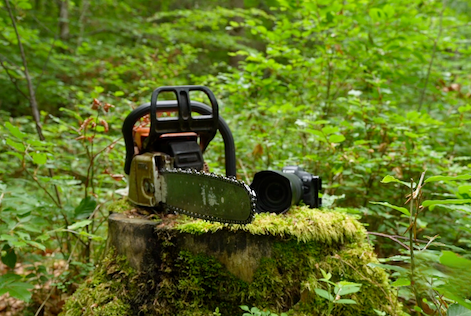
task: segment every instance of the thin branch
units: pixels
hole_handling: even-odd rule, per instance
[[[10,73],[9,70],[4,63],[4,61],[0,59],[0,63],[2,67],[5,71],[10,79],[10,80],[13,84],[17,90],[21,95],[27,99],[29,99],[29,98],[20,88],[17,83],[16,77],[15,79]]]
[[[35,91],[33,85],[32,80],[30,76],[27,64],[26,56],[24,50],[19,32],[11,9],[9,0],[4,0],[8,12],[17,38],[18,44],[19,49],[24,68],[23,70],[27,83],[29,95],[29,101],[36,127],[37,132],[39,137],[41,141],[46,140],[42,132],[42,129],[40,121],[40,116],[37,101],[35,95]],[[60,196],[59,191],[56,185],[53,185],[59,208],[62,208],[62,204]],[[51,179],[54,175],[52,169],[48,168],[48,172]]]
[[[405,249],[410,250],[410,248],[405,244],[399,240],[398,239],[397,237],[402,237],[400,236],[394,236],[380,233],[372,232],[367,232],[367,234],[384,237],[392,240],[404,247]]]
[[[21,57],[23,63],[24,69],[24,74],[27,82],[28,90],[30,96],[29,100],[32,112],[33,117],[35,121],[37,133],[42,141],[46,139],[45,138],[42,132],[42,128],[40,122],[40,117],[37,103],[35,95],[35,91],[33,85],[32,80],[30,76],[27,64],[25,52],[22,43],[20,35],[17,27],[16,22],[11,9],[9,0],[4,0],[5,4],[11,20],[13,28],[14,28],[17,39]]]

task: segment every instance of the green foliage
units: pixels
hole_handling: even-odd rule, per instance
[[[249,308],[248,306],[244,305],[243,305],[239,307],[244,311],[246,311],[247,312],[241,315],[244,316],[278,316],[278,314],[273,313],[268,310],[261,310],[256,307]],[[287,316],[287,314],[286,313],[282,313],[279,315],[283,316]]]
[[[401,183],[411,189],[408,201],[410,205],[410,212],[404,208],[386,203],[375,202],[397,210],[404,209],[403,213],[409,217],[409,223],[406,230],[409,234],[409,246],[402,244],[408,251],[405,255],[389,258],[388,261],[402,261],[411,267],[407,269],[392,265],[381,265],[385,268],[395,271],[396,280],[392,285],[401,288],[403,296],[409,298],[413,296],[415,300],[414,310],[421,312],[428,311],[442,313],[444,298],[457,302],[462,307],[471,309],[471,301],[467,298],[471,288],[468,281],[471,277],[471,260],[462,257],[453,252],[446,250],[437,251],[429,248],[437,248],[450,247],[444,244],[434,242],[438,235],[428,241],[418,241],[416,233],[419,225],[419,216],[427,207],[432,208],[438,205],[447,206],[451,205],[455,206],[471,202],[470,200],[463,199],[429,200],[423,201],[419,208],[419,200],[422,193],[422,188],[428,183],[440,181],[458,186],[457,182],[470,179],[469,175],[447,176],[431,176],[424,181],[425,171],[418,184],[414,185]],[[389,176],[381,181],[385,183],[394,182],[401,182]],[[451,247],[457,250],[464,251],[457,247]],[[422,247],[419,242],[427,243]],[[454,307],[449,313],[453,313]]]
[[[323,276],[324,277],[318,280],[327,284],[328,291],[321,288],[315,288],[314,290],[316,294],[325,299],[329,301],[329,306],[326,315],[330,315],[334,307],[334,304],[356,304],[356,300],[342,298],[341,299],[342,295],[346,295],[358,292],[361,288],[361,284],[344,281],[340,281],[336,283],[330,281],[332,274],[328,273],[321,269],[321,271]]]
[[[8,0],[12,8],[39,106],[45,141],[38,138],[29,113],[27,86],[17,38],[4,2],[0,2],[0,108],[0,239],[1,259],[13,276],[15,265],[24,264],[34,272],[32,277],[18,275],[2,285],[1,292],[10,287],[13,294],[18,284],[45,285],[45,280],[56,281],[47,262],[39,272],[32,264],[52,252],[52,259],[90,264],[99,256],[106,230],[106,202],[115,199],[114,190],[125,186],[121,181],[124,151],[120,131],[123,119],[132,108],[148,100],[153,88],[173,84],[207,84],[216,94],[221,107],[221,115],[230,125],[236,142],[239,175],[249,183],[256,170],[279,169],[287,164],[298,164],[323,178],[324,205],[349,207],[348,212],[361,216],[369,231],[392,236],[402,236],[410,226],[404,218],[410,216],[410,209],[392,201],[401,201],[415,185],[409,182],[426,168],[429,176],[422,191],[429,200],[421,201],[420,217],[415,220],[416,238],[423,240],[429,234],[441,236],[430,245],[458,252],[467,260],[471,246],[471,200],[469,143],[471,139],[470,71],[471,6],[465,1],[297,1],[291,0],[243,1],[242,7],[233,8],[234,2],[209,0],[195,1],[68,1],[68,34],[62,37],[59,17],[61,1]],[[258,234],[297,233],[298,241],[323,240],[334,243],[343,238],[355,238],[356,226],[329,239],[323,226],[324,213],[310,222],[297,222],[296,211],[270,227],[261,215],[248,230]],[[223,173],[223,145],[216,138],[205,157],[213,171]],[[381,255],[388,256],[400,253],[397,243],[370,234],[369,238]],[[223,229],[224,225],[197,222],[180,226],[181,230],[196,233]],[[61,282],[69,284],[80,275],[80,265],[72,264]],[[395,284],[406,284],[407,274],[396,279]],[[107,104],[113,104],[116,108],[106,113]],[[432,261],[440,265],[438,252]],[[450,284],[460,278],[447,278]],[[350,219],[336,214],[341,221]],[[430,291],[431,285],[418,290]],[[125,202],[116,211],[126,209]]]

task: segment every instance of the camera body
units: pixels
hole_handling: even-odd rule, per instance
[[[304,203],[312,208],[318,208],[322,206],[322,200],[318,194],[322,189],[322,181],[319,176],[315,176],[305,171],[301,167],[297,166],[286,166],[282,168],[282,173],[293,174],[300,178],[302,182],[302,199]]]
[[[273,212],[279,214],[286,212],[292,205],[296,205],[302,200],[307,205],[312,208],[318,208],[322,206],[322,201],[319,197],[319,192],[322,188],[322,182],[320,176],[315,176],[305,171],[300,166],[286,166],[280,171],[265,170],[256,173],[253,180],[251,187],[256,193],[257,197],[257,212]]]

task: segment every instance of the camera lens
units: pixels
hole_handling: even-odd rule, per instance
[[[276,171],[261,171],[256,174],[251,185],[252,189],[256,192],[257,198],[257,210],[260,212],[273,212],[279,214],[288,210],[292,205],[296,204],[300,201],[302,192],[302,182],[295,174],[287,174]]]

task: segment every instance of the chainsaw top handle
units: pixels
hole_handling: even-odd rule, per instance
[[[153,143],[159,139],[161,135],[169,133],[177,133],[194,132],[198,134],[200,138],[200,143],[203,152],[214,137],[218,128],[225,144],[225,162],[226,176],[236,176],[236,164],[234,140],[231,132],[226,122],[219,116],[217,103],[215,97],[208,88],[199,86],[181,86],[177,87],[162,87],[155,90],[152,96],[151,103],[144,104],[133,110],[125,119],[122,130],[126,146],[125,173],[129,175],[131,163],[134,156],[134,148],[133,129],[136,122],[142,117],[150,113],[151,121],[151,126],[149,136],[146,140],[143,152],[150,151]],[[212,108],[202,103],[190,100],[188,96],[188,91],[196,90],[205,92],[211,100]],[[177,94],[177,100],[165,101],[161,101],[157,102],[157,95],[163,91],[172,91]],[[165,117],[157,118],[156,112],[175,112],[178,111],[178,118],[174,117]],[[192,117],[191,114],[192,111],[203,115]],[[178,100],[178,95],[180,95],[181,100]],[[185,99],[182,103],[179,101]]]

